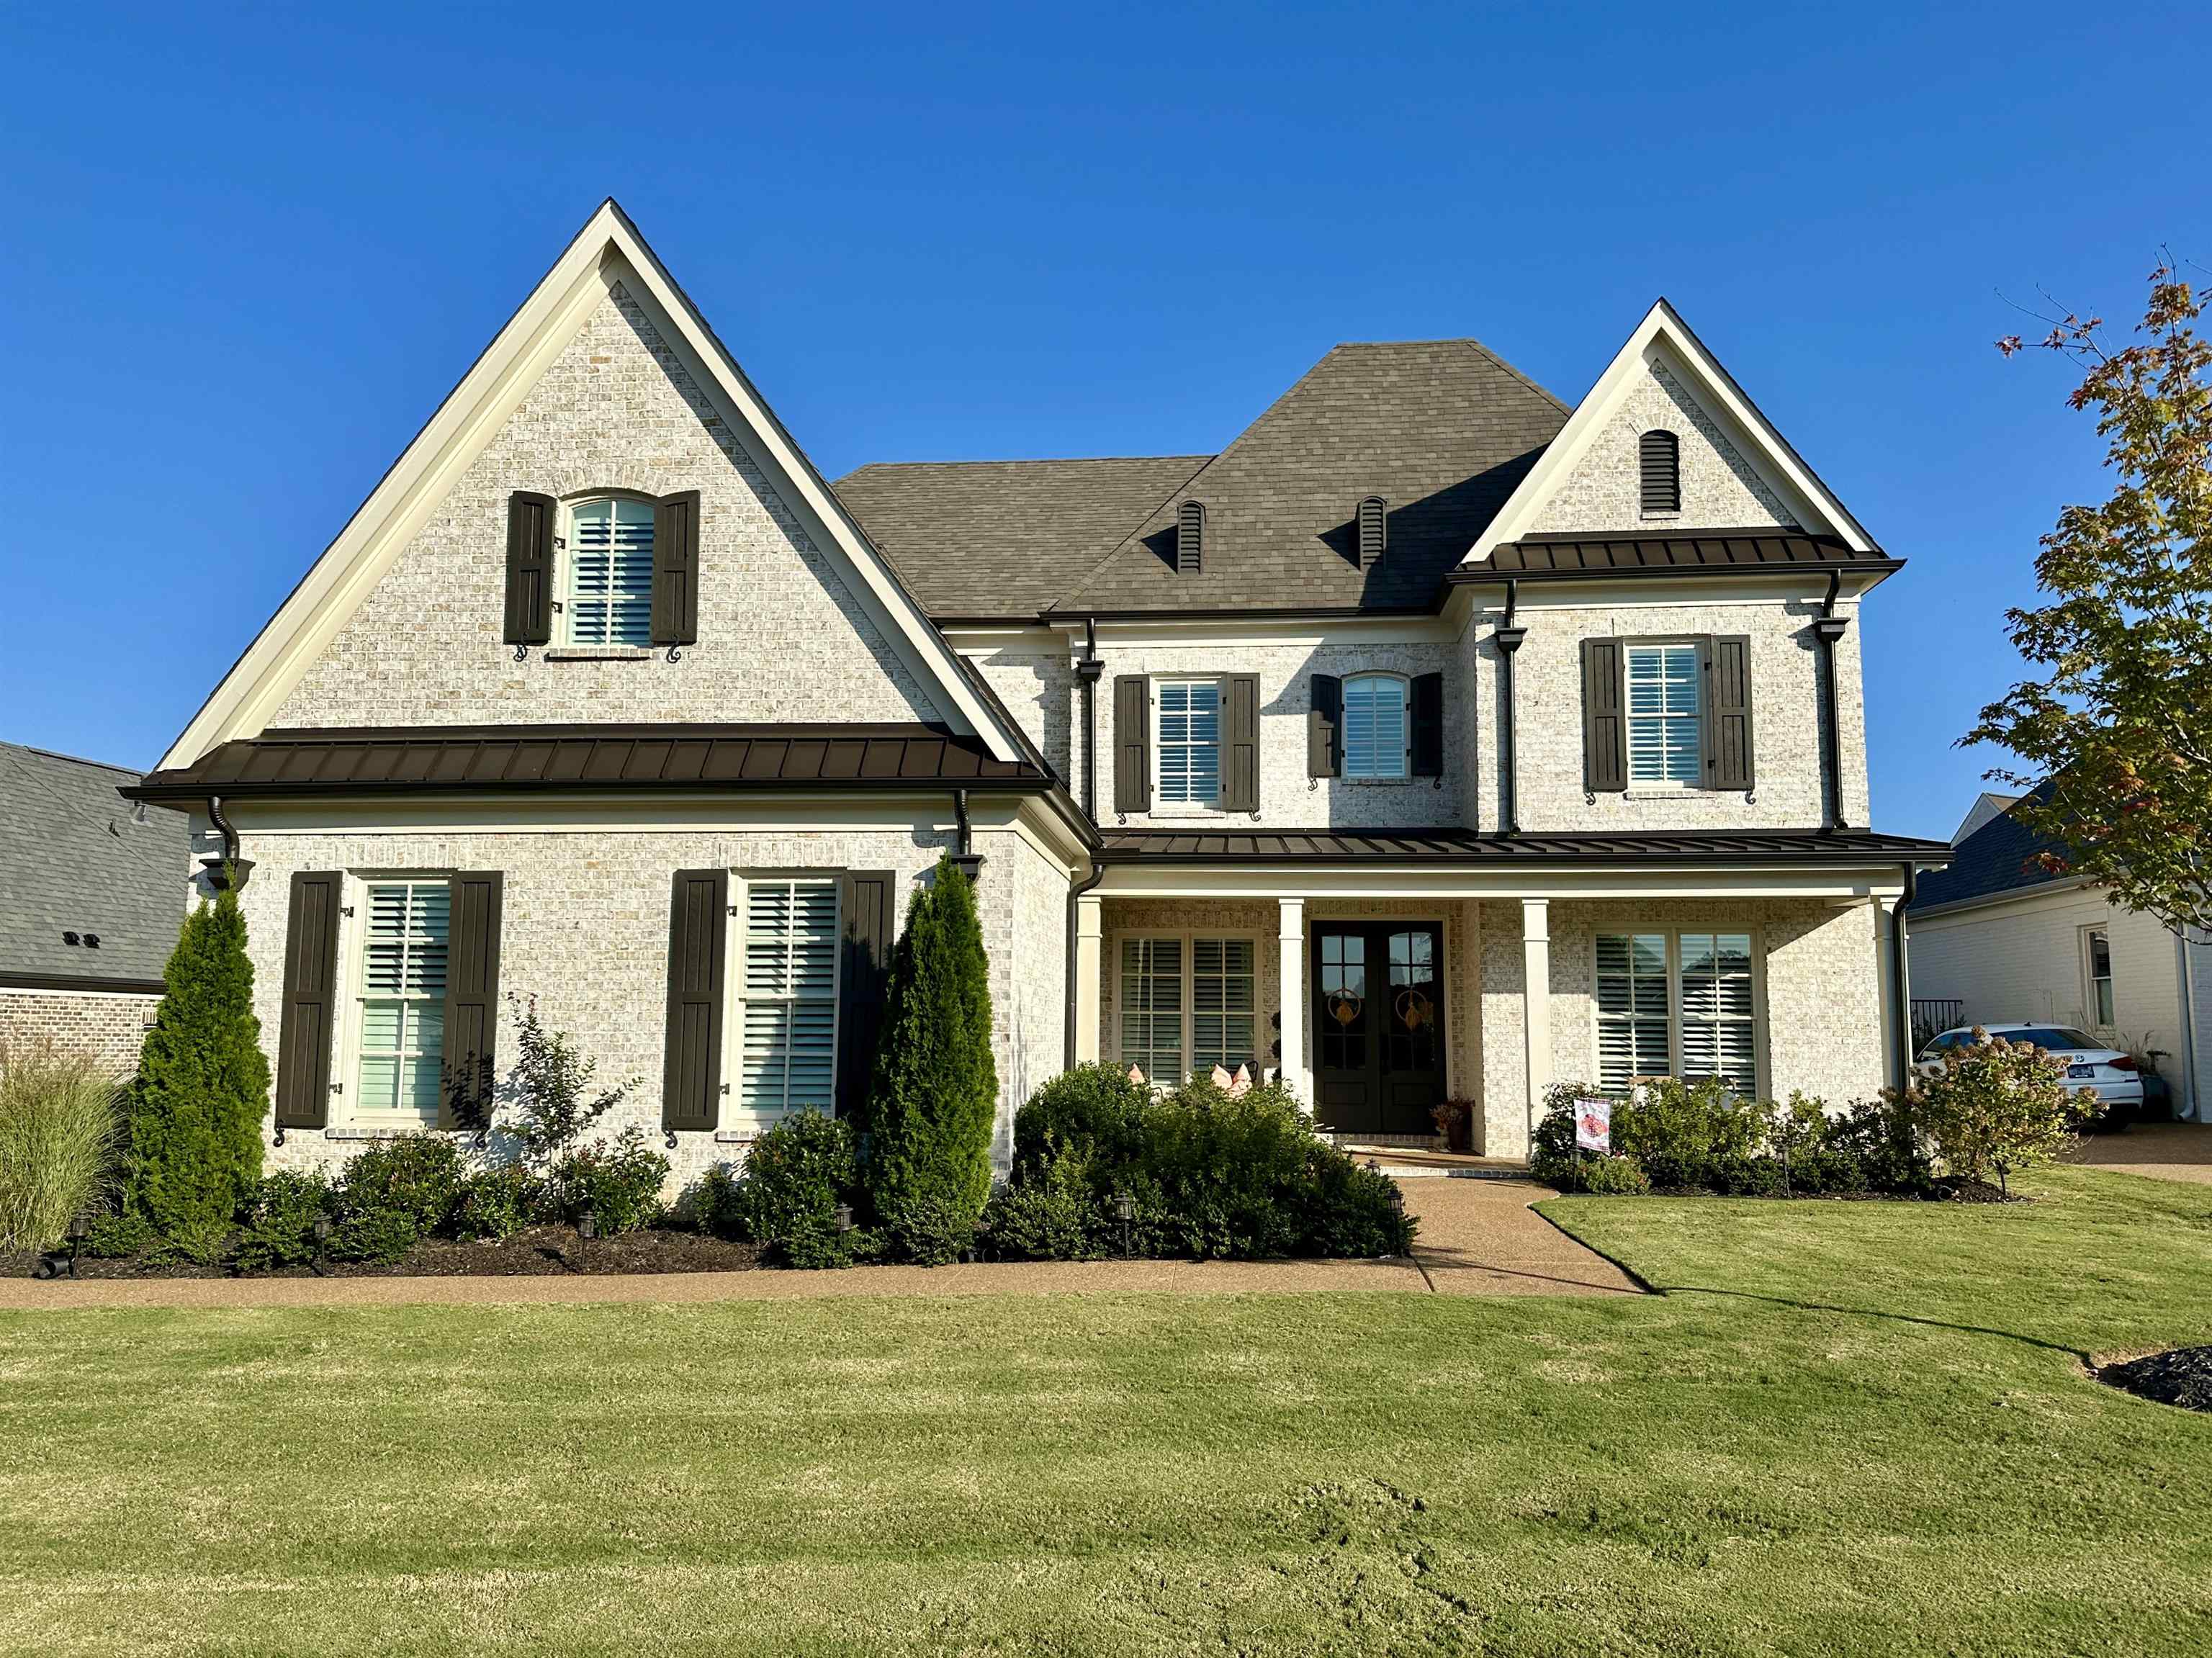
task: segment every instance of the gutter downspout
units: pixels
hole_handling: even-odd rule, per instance
[[[1832,570],[1820,616],[1813,624],[1814,633],[1820,646],[1820,665],[1824,689],[1825,724],[1823,756],[1826,794],[1826,829],[1837,830],[1848,827],[1843,811],[1841,763],[1841,737],[1838,686],[1836,663],[1836,644],[1848,628],[1848,622],[1834,614],[1840,587],[1841,572]]]
[[[2178,976],[2180,997],[2181,1060],[2186,1095],[2185,1103],[2190,1121],[2204,1121],[2198,1095],[2196,1042],[2197,1003],[2195,983],[2195,963],[2186,927],[2177,934]]]
[[[1096,730],[1095,691],[1104,665],[1096,649],[1095,616],[1085,617],[1084,655],[1075,662],[1074,668],[1080,691],[1083,723],[1083,806],[1095,827],[1098,817],[1096,802]]]
[[[1079,899],[1102,883],[1107,870],[1094,859],[1091,872],[1085,879],[1071,886],[1066,898],[1065,927],[1065,969],[1064,1070],[1072,1070],[1076,1064],[1077,1023],[1078,922]]]
[[[203,872],[210,887],[217,893],[228,890],[242,890],[253,866],[252,862],[240,858],[240,841],[237,831],[224,813],[222,797],[211,794],[206,802],[210,821],[222,836],[224,852],[219,856],[202,859]]]
[[[1907,964],[1907,911],[1917,893],[1917,866],[1908,862],[1903,866],[1903,890],[1892,916],[1893,1014],[1896,1048],[1894,1055],[1895,1085],[1900,1091],[1910,1085],[1911,1043],[1910,985]]]
[[[1502,717],[1501,727],[1502,748],[1500,778],[1501,829],[1506,835],[1518,835],[1513,660],[1527,635],[1527,628],[1516,625],[1517,582],[1509,578],[1506,583],[1506,604],[1503,621],[1494,634],[1500,653]]]
[[[978,882],[984,859],[974,852],[967,790],[962,788],[954,790],[953,801],[956,825],[956,846],[951,860],[972,885]]]

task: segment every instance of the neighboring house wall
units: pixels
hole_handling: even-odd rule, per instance
[[[896,721],[938,719],[939,710],[825,557],[624,289],[606,297],[281,705],[271,726],[422,726],[578,721]],[[508,495],[519,489],[566,497],[605,489],[659,495],[701,490],[698,639],[671,663],[664,649],[609,659],[604,650],[563,658],[561,647],[532,647],[521,663],[502,641]]]
[[[1532,529],[1535,533],[1666,529],[1774,527],[1796,523],[1784,502],[1684,386],[1662,364],[1652,363],[1545,505]],[[1679,439],[1681,510],[1675,513],[1648,514],[1642,511],[1638,445],[1642,434],[1651,429],[1672,430]]]
[[[105,1072],[121,1078],[137,1072],[139,1049],[161,999],[158,993],[32,990],[0,987],[0,1053],[50,1044],[59,1052],[90,1054]]]

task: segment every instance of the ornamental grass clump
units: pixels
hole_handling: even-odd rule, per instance
[[[119,1139],[118,1086],[89,1055],[64,1054],[47,1043],[0,1048],[0,1248],[45,1250],[61,1242],[71,1220],[94,1208],[102,1197]]]
[[[1975,1027],[1972,1043],[1944,1049],[1938,1070],[1916,1080],[1900,1102],[1931,1141],[1946,1175],[1955,1181],[1986,1182],[1993,1172],[2001,1192],[2008,1195],[2010,1173],[2055,1159],[2075,1144],[2077,1127],[2098,1108],[2093,1095],[2079,1099],[2065,1084],[2065,1065],[2046,1051],[2027,1042],[2008,1042]]]

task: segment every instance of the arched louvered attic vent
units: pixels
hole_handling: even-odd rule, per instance
[[[1387,522],[1386,502],[1378,495],[1370,495],[1359,501],[1357,514],[1358,562],[1363,569],[1372,568],[1382,559],[1387,546]]]
[[[1178,511],[1176,537],[1176,568],[1180,574],[1196,574],[1201,571],[1206,513],[1203,504],[1195,499],[1182,502]]]
[[[1640,441],[1641,505],[1644,513],[1677,513],[1681,508],[1679,442],[1674,432],[1655,428],[1643,434]]]

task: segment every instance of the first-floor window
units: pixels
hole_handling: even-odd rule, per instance
[[[1600,935],[1595,941],[1599,1084],[1608,1093],[1624,1093],[1637,1078],[1671,1075],[1691,1080],[1717,1078],[1741,1094],[1756,1091],[1756,1019],[1751,938],[1747,932],[1653,932]]]
[[[1220,686],[1215,680],[1159,682],[1157,690],[1158,701],[1158,797],[1163,803],[1213,805],[1218,798],[1220,760]]]
[[[828,1114],[834,1110],[837,995],[838,889],[836,880],[748,878],[745,882],[739,1101],[742,1109],[762,1118],[808,1108]]]
[[[1218,1066],[1232,1073],[1242,1065],[1255,1064],[1255,975],[1254,942],[1248,938],[1198,938],[1192,940],[1192,1070],[1204,1075]]]
[[[2112,963],[2108,932],[2100,928],[2088,930],[2085,936],[2085,961],[2089,993],[2087,1004],[2091,1023],[2109,1027],[2115,1023]]]
[[[1178,1082],[1182,1075],[1182,950],[1180,938],[1125,938],[1121,950],[1121,1022],[1122,1061],[1140,1069],[1148,1080]]]
[[[439,1115],[451,890],[442,879],[368,880],[362,890],[366,915],[359,982],[359,1048],[356,1114],[366,1119],[435,1124]]]

